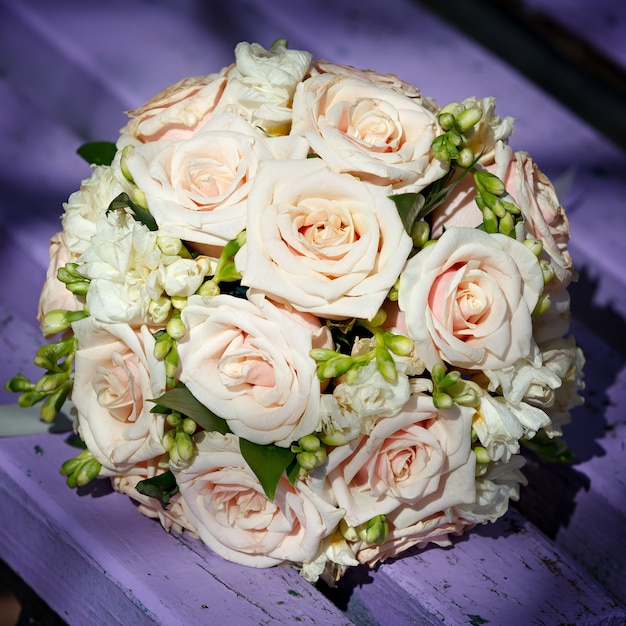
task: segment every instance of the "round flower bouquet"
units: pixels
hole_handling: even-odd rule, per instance
[[[60,468],[72,488],[104,476],[168,530],[190,532],[223,558],[254,567],[293,563],[308,580],[337,579],[350,565],[375,564],[415,546],[450,543],[449,537],[502,516],[524,483],[522,445],[543,456],[568,457],[559,437],[572,407],[580,402],[582,355],[569,335],[568,285],[574,276],[568,248],[568,222],[553,187],[527,154],[509,148],[513,120],[495,115],[493,98],[469,98],[442,107],[396,76],[318,61],[278,40],[268,51],[257,44],[239,43],[233,64],[214,74],[183,79],[132,112],[116,143],[89,143],[79,150],[94,170],[64,206],[61,231],[51,240],[49,269],[40,300],[39,321],[47,340],[34,359],[47,372],[35,383],[19,374],[6,384],[26,406],[42,401],[41,417],[51,421],[69,397],[76,413],[75,430],[86,448]]]

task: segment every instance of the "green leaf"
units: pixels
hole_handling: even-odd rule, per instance
[[[424,203],[424,197],[418,193],[405,193],[403,194],[397,194],[389,196],[394,202],[404,227],[407,233],[410,234],[413,225]]]
[[[283,448],[273,445],[262,445],[254,443],[242,438],[239,438],[240,452],[260,482],[268,499],[273,502],[276,488],[281,477],[287,468],[291,465],[294,460],[296,455],[288,448]]]
[[[111,202],[107,210],[107,212],[114,210],[129,208],[131,211],[135,220],[145,225],[149,230],[154,231],[158,230],[158,226],[154,218],[150,212],[133,202],[125,192],[122,192]]]
[[[77,149],[77,154],[80,156],[90,164],[97,165],[111,165],[117,150],[115,143],[100,141],[85,143]]]
[[[545,431],[539,431],[533,439],[522,439],[521,441],[524,446],[538,456],[541,462],[563,464],[571,464],[575,460],[575,456],[564,439],[559,437],[549,438]]]
[[[205,430],[217,432],[224,434],[231,432],[225,420],[214,413],[196,399],[186,387],[180,386],[169,390],[164,394],[158,398],[151,400],[157,404],[150,412],[161,413],[163,407],[176,411],[187,417],[192,419]]]
[[[158,499],[163,508],[167,508],[170,500],[179,490],[175,477],[171,471],[167,471],[162,474],[140,481],[136,486],[136,490],[141,494]]]

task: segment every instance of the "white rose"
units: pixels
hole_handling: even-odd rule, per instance
[[[68,250],[73,258],[83,253],[89,247],[91,238],[96,232],[96,223],[99,218],[108,208],[111,202],[122,192],[130,193],[130,185],[116,168],[108,166],[94,166],[92,176],[82,181],[80,189],[72,194],[64,205],[64,213],[61,218],[64,230],[66,234]]]
[[[412,241],[405,231],[394,204],[388,197],[389,190],[362,182],[350,176],[333,173],[318,158],[304,161],[277,161],[264,163],[257,176],[248,200],[247,242],[234,259],[242,278],[242,284],[264,293],[273,299],[289,304],[299,310],[330,318],[358,317],[371,319],[377,312],[401,271],[412,247]]]
[[[127,156],[126,164],[135,182],[145,195],[148,206],[159,227],[161,234],[178,237],[183,240],[213,246],[223,246],[245,228],[247,196],[261,161],[273,158],[271,140],[266,140],[244,120],[228,114],[222,114],[214,117],[201,131],[186,140],[153,142],[136,147]],[[304,158],[307,146],[297,141],[289,141],[288,145],[281,141],[276,148],[287,158]]]
[[[319,551],[321,540],[332,532],[341,518],[342,511],[315,495],[304,483],[298,481],[292,486],[284,476],[278,483],[273,503],[266,497],[260,484],[240,453],[237,437],[231,434],[222,435],[205,431],[196,437],[197,452],[188,468],[174,470],[186,516],[194,525],[203,542],[217,554],[231,561],[252,567],[268,567],[288,561],[307,562],[315,558]]]
[[[292,134],[301,134],[307,138],[312,150],[326,162],[333,171],[350,173],[363,180],[384,185],[392,185],[395,191],[418,191],[447,174],[448,164],[434,159],[430,148],[433,141],[441,132],[434,114],[416,100],[384,85],[349,75],[322,74],[310,78],[299,85],[294,98]]]
[[[422,513],[424,519],[434,511],[474,500],[474,477],[475,457],[471,450],[470,437],[473,409],[457,406],[447,410],[439,410],[434,407],[431,396],[414,395],[397,415],[380,419],[369,434],[359,441],[334,448],[328,455],[328,482],[339,506],[346,510],[345,519],[349,526],[357,526],[380,514],[390,514],[400,508]],[[398,525],[404,525],[401,511]]]
[[[72,398],[78,412],[78,431],[93,456],[102,464],[104,473],[110,475],[130,474],[136,464],[152,459],[165,453],[162,443],[164,428],[164,416],[150,413],[151,406],[146,399],[159,397],[165,390],[165,365],[154,358],[153,351],[155,340],[146,326],[136,330],[125,324],[102,324],[90,316],[71,325],[79,345],[75,355],[75,376]]]
[[[429,369],[444,362],[467,369],[499,369],[529,355],[534,345],[532,333],[532,314],[543,288],[543,277],[535,255],[524,245],[507,236],[490,234],[475,229],[454,227],[446,231],[436,243],[423,249],[408,261],[400,279],[398,303],[405,315],[409,336],[416,342],[416,350]]]
[[[228,83],[218,106],[218,110],[232,111],[243,117],[256,127],[260,127],[270,135],[284,135],[288,133],[291,120],[291,104],[296,86],[303,78],[307,72],[311,61],[311,54],[304,51],[287,49],[282,43],[272,46],[268,51],[256,43],[240,42],[235,49],[236,65],[228,74]]]
[[[189,332],[177,343],[181,367],[180,379],[197,399],[215,413],[226,420],[231,430],[238,435],[259,444],[275,444],[285,447],[301,437],[317,431],[320,426],[320,384],[316,374],[316,363],[308,354],[312,348],[332,346],[332,338],[329,330],[313,317],[290,311],[258,297],[251,301],[226,295],[210,298],[192,297],[180,316]]]
[[[146,285],[153,282],[154,275],[158,270],[162,254],[157,245],[157,235],[135,220],[126,211],[116,210],[107,214],[102,214],[96,225],[96,232],[92,238],[90,247],[79,257],[79,273],[91,280],[86,297],[87,308],[92,316],[104,322],[138,325],[150,322],[148,309],[152,295]]]

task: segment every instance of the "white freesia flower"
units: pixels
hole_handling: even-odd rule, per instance
[[[494,522],[505,514],[509,507],[509,501],[519,501],[520,487],[526,485],[527,481],[520,469],[525,465],[525,458],[516,454],[510,458],[508,462],[490,463],[486,472],[476,479],[476,502],[455,507],[455,511],[461,518],[477,524],[484,524],[490,522]]]
[[[355,554],[351,547],[339,532],[322,540],[320,552],[316,558],[309,562],[302,564],[300,571],[300,575],[311,583],[317,582],[320,578],[328,584],[332,585],[339,580],[348,567],[359,565],[359,561],[356,559]]]
[[[166,258],[160,269],[160,281],[166,294],[170,296],[177,296],[188,297],[195,293],[202,283],[205,277],[210,270],[212,266],[207,256],[198,256],[197,258],[191,259],[176,257],[170,257],[171,262]]]
[[[283,43],[277,43],[268,50],[256,43],[240,42],[235,49],[236,65],[228,74],[228,83],[217,107],[217,111],[225,110],[235,112],[255,126],[261,128],[270,135],[287,135],[291,122],[291,104],[296,86],[304,77],[309,67],[312,56],[309,52],[287,49]]]
[[[61,218],[67,242],[67,249],[74,258],[88,250],[92,236],[96,234],[96,223],[100,217],[108,208],[111,202],[122,192],[131,193],[130,184],[123,177],[117,168],[108,166],[94,166],[92,175],[83,181],[79,190],[71,194],[68,200],[64,205],[64,213]]]

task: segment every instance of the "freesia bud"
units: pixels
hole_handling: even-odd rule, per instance
[[[384,335],[384,341],[386,346],[395,354],[399,356],[408,356],[413,352],[414,344],[410,338],[402,335],[386,332]]]
[[[182,426],[183,430],[186,434],[191,436],[192,435],[196,432],[197,426],[196,422],[193,419],[189,418],[184,418]]]
[[[182,431],[178,431],[175,438],[175,445],[178,455],[182,461],[186,462],[190,461],[193,456],[194,452],[194,446],[193,442],[191,438],[186,432]]]
[[[475,454],[477,463],[481,464],[485,464],[490,462],[491,460],[487,451],[484,447],[480,446],[475,446],[473,450]]]
[[[456,116],[456,126],[463,132],[467,131],[479,122],[483,115],[482,110],[476,107],[469,107]]]
[[[543,259],[539,261],[539,263],[543,276],[544,284],[548,284],[555,276],[555,271],[553,267],[548,260]]]
[[[535,256],[539,257],[543,249],[543,244],[541,240],[529,237],[523,241],[523,244],[531,250]]]
[[[346,435],[340,430],[334,430],[327,432],[325,431],[320,434],[320,439],[325,445],[332,446],[339,446],[347,443]]]
[[[217,283],[213,280],[209,280],[204,282],[196,292],[199,295],[207,297],[218,295],[220,294],[220,289]]]
[[[4,384],[7,391],[17,392],[32,391],[35,387],[35,383],[31,382],[28,378],[21,374],[18,374]]]
[[[320,439],[316,436],[311,434],[300,438],[298,441],[298,446],[304,451],[314,452],[320,448],[321,444]]]
[[[376,347],[376,361],[377,367],[383,377],[387,382],[394,383],[397,378],[397,372],[394,360],[393,359],[386,348],[382,347]]]
[[[355,527],[348,526],[345,518],[342,518],[339,524],[339,528],[340,532],[345,539],[350,542],[355,542],[359,540],[359,535]]]
[[[185,336],[187,330],[183,322],[180,317],[176,316],[171,318],[168,322],[166,326],[166,331],[169,336],[174,340],[179,340]]]
[[[472,149],[468,147],[463,147],[459,152],[457,159],[457,163],[460,167],[467,168],[471,166],[475,159],[475,155]]]
[[[41,329],[44,335],[52,335],[57,334],[66,330],[70,327],[70,323],[66,315],[66,311],[61,309],[54,309],[56,310],[49,311],[43,318],[41,322]]]
[[[504,183],[495,175],[483,170],[479,170],[474,173],[474,178],[477,186],[481,187],[490,193],[496,196],[504,195],[505,189]]]
[[[540,296],[533,312],[533,316],[539,316],[548,311],[551,305],[551,299],[549,294],[544,292]]]
[[[134,180],[127,165],[127,161],[129,153],[134,149],[134,145],[128,145],[123,148],[120,160],[120,168],[124,176],[129,182],[134,183]]]
[[[178,311],[182,311],[186,307],[188,303],[188,298],[184,296],[171,296],[171,301],[172,307]]]
[[[169,452],[173,447],[175,443],[175,430],[167,430],[164,434],[162,441],[163,447]]]
[[[183,246],[182,241],[177,237],[161,235],[157,237],[157,244],[159,248],[165,255],[172,256],[178,256]]]
[[[165,332],[160,335],[156,340],[153,350],[153,354],[156,359],[160,361],[164,360],[171,349],[173,344],[173,339],[169,334]]]
[[[451,113],[455,117],[462,113],[464,109],[464,105],[458,102],[450,102],[443,107],[440,112],[440,115],[446,113]]]
[[[419,248],[423,246],[428,240],[430,236],[430,227],[428,223],[422,220],[419,220],[414,223],[411,229],[410,235],[413,241],[414,246]]]
[[[439,114],[438,119],[440,125],[443,130],[447,131],[453,128],[455,123],[455,116],[451,113],[446,111]]]
[[[368,543],[383,543],[387,537],[388,531],[388,524],[384,515],[377,515],[368,522],[366,526],[364,540]]]
[[[321,364],[318,369],[318,376],[321,380],[326,379],[334,378],[344,373],[352,366],[353,362],[352,356],[338,354],[337,355]]]
[[[142,190],[138,188],[134,188],[131,194],[133,202],[140,207],[147,210],[148,206],[147,200],[145,194]]]
[[[317,467],[317,458],[314,452],[304,451],[299,453],[298,453],[296,457],[299,465],[306,470],[311,470]]]

